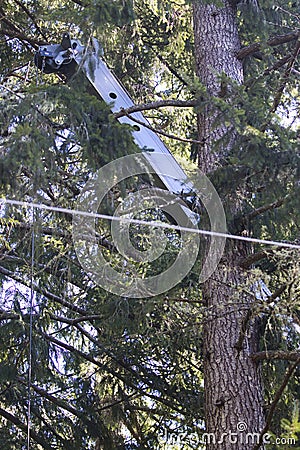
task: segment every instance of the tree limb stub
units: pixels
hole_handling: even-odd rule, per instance
[[[260,261],[268,256],[268,252],[266,250],[262,250],[253,254],[251,254],[246,258],[241,261],[240,266],[245,269],[247,269],[252,265],[259,261]]]
[[[299,350],[295,351],[285,351],[276,350],[272,351],[266,351],[258,352],[252,355],[252,359],[257,362],[259,361],[263,361],[280,360],[292,361],[297,362],[300,358],[300,352]]]
[[[293,41],[298,39],[300,35],[300,31],[295,31],[287,34],[275,36],[266,41],[266,43],[262,43],[260,42],[254,43],[246,47],[243,47],[237,54],[237,58],[241,60],[248,56],[252,55],[257,52],[261,50],[264,46],[269,46],[273,47]]]

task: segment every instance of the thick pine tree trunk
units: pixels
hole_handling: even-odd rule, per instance
[[[250,356],[256,349],[257,338],[255,324],[247,319],[253,298],[250,294],[246,295],[239,289],[246,280],[246,275],[239,266],[239,262],[248,255],[249,249],[245,244],[231,241],[227,246],[224,256],[216,271],[203,287],[203,296],[207,303],[208,313],[205,326],[204,345],[205,408],[206,412],[206,432],[209,433],[207,450],[251,450],[256,438],[264,425],[263,402],[263,389],[259,369]],[[197,74],[211,96],[223,96],[225,88],[220,81],[220,75],[224,73],[238,83],[243,83],[243,71],[241,62],[235,57],[240,45],[236,21],[236,10],[234,5],[227,0],[223,0],[223,7],[212,5],[205,1],[196,0],[194,8],[195,49]],[[222,164],[222,160],[235,140],[235,130],[221,121],[215,127],[216,111],[208,106],[204,113],[199,114],[198,123],[199,139],[204,143],[199,150],[199,166],[207,174]],[[224,135],[229,136],[223,143],[218,141]],[[235,203],[232,207],[234,211],[238,211],[239,205]],[[244,334],[243,329],[246,323],[250,325]],[[248,433],[256,433],[256,437],[247,436]],[[212,145],[216,141],[220,142],[218,146]],[[246,335],[241,339],[242,334]]]

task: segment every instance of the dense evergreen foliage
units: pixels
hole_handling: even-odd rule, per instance
[[[210,96],[195,75],[192,0],[53,0],[3,0],[0,6],[0,94],[0,196],[73,209],[84,184],[97,169],[120,156],[137,152],[129,127],[118,123],[108,107],[89,92],[80,72],[68,84],[63,76],[41,74],[33,64],[33,55],[39,44],[59,42],[65,30],[86,44],[91,36],[97,37],[103,47],[105,58],[138,104],[173,100],[194,101],[194,107],[158,107],[147,111],[146,115],[182,164],[188,168],[194,167],[198,152],[196,116],[209,103],[217,110],[216,128],[219,119],[235,126],[238,137],[230,153],[210,176],[225,206],[230,233],[299,244],[300,211],[299,94],[300,10],[296,3],[288,0],[251,2],[239,1],[237,17],[242,47],[240,54],[245,69],[245,82],[241,87],[222,74],[222,91],[218,97]],[[77,260],[72,241],[71,215],[0,204],[0,268],[1,290],[0,319],[0,447],[9,450],[25,449],[27,440],[28,399],[31,394],[31,449],[111,449],[196,448],[204,431],[204,406],[202,327],[204,322],[213,319],[202,300],[198,276],[200,261],[178,287],[158,297],[145,299],[124,298],[106,292],[92,282]],[[299,438],[300,370],[295,368],[281,395],[276,398],[289,368],[299,360],[300,303],[299,298],[300,267],[299,250],[257,245],[252,256],[240,262],[248,276],[247,286],[237,286],[237,297],[241,291],[250,291],[262,279],[274,294],[254,301],[248,320],[255,317],[260,321],[261,353],[253,356],[261,363],[266,387],[265,398],[267,415],[278,400],[269,425],[275,436]],[[114,251],[107,223],[99,220],[97,227],[99,243],[116,266],[121,263]],[[106,203],[105,213],[119,205],[124,194],[141,182],[135,179],[118,186]],[[177,250],[181,236],[170,232],[166,258],[160,258],[156,271],[162,270]],[[154,268],[141,262],[134,265],[137,272],[146,276]],[[138,227],[132,237],[142,249],[145,236]],[[180,436],[180,442],[164,443],[166,436]],[[232,200],[240,205],[238,215],[232,208]],[[33,382],[28,393],[29,375]],[[216,152],[221,142],[214,142]],[[33,301],[33,316],[29,314]]]

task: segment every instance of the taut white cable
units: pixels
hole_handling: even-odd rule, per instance
[[[50,206],[38,203],[20,201],[4,198],[0,198],[0,204],[8,204],[30,208],[34,208],[44,210],[74,215],[78,215],[95,218],[134,224],[152,226],[152,227],[168,229],[179,231],[194,233],[206,236],[212,236],[248,242],[294,249],[300,250],[300,245],[290,243],[271,240],[267,240],[249,237],[211,231],[199,229],[185,227],[154,221],[148,221],[130,218],[123,216],[113,216],[104,214],[94,213],[66,208]]]
[[[30,292],[30,297],[29,314],[30,318],[29,327],[29,347],[28,370],[28,398],[27,421],[27,450],[30,450],[31,442],[31,405],[32,399],[31,395],[32,383],[32,361],[33,339],[33,314],[34,290],[33,286],[34,278],[35,254],[35,218],[36,216],[34,207],[32,207],[32,213],[33,219],[32,230],[31,253],[31,269]]]

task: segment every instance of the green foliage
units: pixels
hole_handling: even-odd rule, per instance
[[[281,427],[283,431],[280,435],[276,435],[270,432],[271,439],[273,442],[277,442],[277,445],[268,445],[267,448],[274,449],[278,449],[284,445],[286,449],[294,449],[299,450],[300,447],[297,445],[299,442],[300,425],[299,418],[300,418],[299,413],[299,400],[297,400],[294,405],[294,407],[291,413],[291,420],[283,418],[281,421]]]

